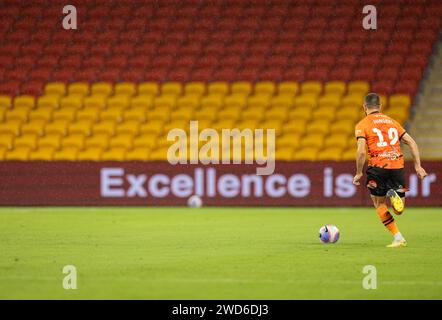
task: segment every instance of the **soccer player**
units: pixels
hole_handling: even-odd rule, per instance
[[[416,143],[398,122],[381,113],[381,107],[380,97],[374,93],[369,93],[365,98],[363,107],[367,116],[355,126],[355,134],[357,141],[356,174],[352,182],[356,185],[360,185],[360,181],[363,175],[363,169],[366,159],[366,149],[368,149],[369,158],[366,173],[366,185],[370,192],[373,203],[379,217],[384,225],[394,236],[393,242],[386,246],[392,248],[403,247],[408,244],[397,227],[396,223],[387,206],[386,199],[388,197],[395,214],[400,215],[404,211],[405,205],[404,157],[400,147],[400,141],[404,142],[410,149],[414,162],[414,167],[419,178],[423,180],[427,173],[421,166],[419,151]]]

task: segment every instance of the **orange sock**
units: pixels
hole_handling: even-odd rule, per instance
[[[396,225],[396,223],[394,219],[388,210],[387,206],[385,205],[380,205],[376,210],[379,217],[386,228],[394,235],[399,232],[399,230]]]

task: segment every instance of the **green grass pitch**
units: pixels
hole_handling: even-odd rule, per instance
[[[0,208],[0,299],[442,299],[442,231],[442,208],[410,208],[396,220],[409,244],[407,248],[393,249],[385,248],[392,238],[379,221],[373,208],[207,208],[199,209],[177,208]],[[341,238],[336,245],[324,245],[319,242],[317,230],[326,223],[336,224],[341,230]],[[62,268],[66,265],[74,265],[78,271],[77,290],[65,290],[62,286],[63,277]],[[367,290],[362,287],[363,274],[362,270],[365,265],[374,265],[377,270],[377,290]]]

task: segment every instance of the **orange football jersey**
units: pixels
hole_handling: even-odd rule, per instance
[[[404,158],[400,146],[400,140],[406,132],[404,128],[396,121],[389,117],[379,112],[375,112],[368,115],[357,124],[355,128],[355,135],[357,139],[362,138],[366,140],[369,157],[368,165],[390,169],[399,169],[404,167]]]

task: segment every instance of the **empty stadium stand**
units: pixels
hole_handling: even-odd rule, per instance
[[[424,1],[373,1],[378,9],[378,30],[367,31],[361,28],[364,2],[359,0],[233,1],[164,0],[160,1],[76,1],[79,18],[79,30],[64,30],[61,26],[63,2],[6,0],[1,3],[0,51],[0,160],[165,160],[167,130],[177,127],[188,128],[188,120],[200,120],[200,127],[227,128],[275,128],[277,133],[277,160],[331,160],[354,159],[353,125],[362,116],[361,103],[363,95],[369,91],[375,91],[383,95],[386,112],[405,124],[420,81],[438,36],[442,13],[442,3],[436,0]]]

